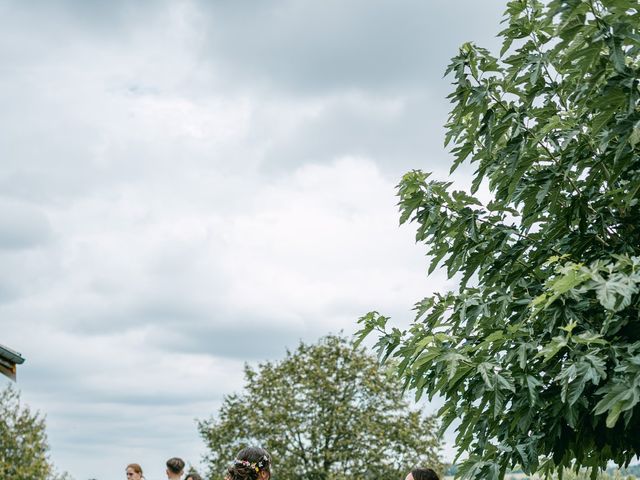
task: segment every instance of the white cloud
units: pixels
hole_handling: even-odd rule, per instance
[[[25,401],[47,413],[54,461],[79,478],[116,478],[128,462],[140,461],[150,477],[161,477],[164,458],[180,453],[195,463],[203,449],[193,420],[213,413],[224,395],[242,387],[242,362],[281,357],[285,348],[332,331],[353,332],[357,316],[375,308],[406,324],[412,304],[431,291],[452,285],[439,274],[427,280],[423,246],[414,246],[412,227],[398,228],[394,187],[400,174],[411,167],[434,169],[444,176],[440,123],[447,106],[441,97],[440,52],[429,58],[446,30],[432,15],[455,16],[443,4],[433,7],[407,2],[407,9],[376,6],[391,16],[375,20],[362,2],[306,10],[287,2],[263,8],[268,22],[242,8],[191,2],[168,2],[152,6],[64,2],[29,4],[0,3],[1,100],[6,114],[0,120],[0,312],[3,342],[23,352],[28,361],[18,370]],[[415,12],[432,12],[428,19],[415,18],[404,32],[400,26]],[[390,37],[378,35],[381,25]]]

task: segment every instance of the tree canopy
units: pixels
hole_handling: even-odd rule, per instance
[[[390,376],[380,369],[377,360],[343,337],[327,335],[316,344],[302,344],[280,361],[262,363],[257,368],[245,367],[245,392],[226,396],[218,413],[210,419],[199,422],[199,429],[208,449],[209,478],[220,478],[235,452],[248,445],[259,445],[270,451],[278,478],[285,480],[308,479],[334,480],[352,478],[388,479],[400,476],[413,466],[426,464],[439,470],[437,426],[435,420],[409,408],[402,395],[402,386],[397,376]]]
[[[0,391],[0,478],[7,479],[52,480],[60,480],[69,478],[66,474],[60,475],[55,475],[53,465],[48,456],[49,448],[47,440],[45,420],[40,414],[31,412],[28,406],[21,404],[19,392],[13,386],[8,386]]]
[[[415,304],[416,319],[406,331],[387,327],[388,318],[374,311],[361,318],[361,336],[379,331],[378,347],[386,357],[395,358],[406,386],[421,394],[442,396],[446,401],[440,413],[445,428],[458,418],[456,446],[466,457],[458,473],[465,478],[502,478],[506,470],[520,465],[526,473],[590,466],[594,475],[610,461],[627,465],[640,451],[640,205],[640,88],[640,8],[637,0],[515,0],[508,3],[499,58],[471,43],[464,44],[446,71],[455,79],[445,143],[452,146],[453,170],[468,163],[475,167],[469,191],[453,191],[451,182],[431,179],[429,173],[417,170],[406,173],[398,187],[401,223],[413,222],[417,225],[416,241],[424,242],[431,259],[429,275],[439,266],[460,283],[456,291],[436,293]],[[489,200],[479,201],[478,189],[486,189]]]

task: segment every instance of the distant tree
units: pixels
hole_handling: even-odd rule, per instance
[[[402,387],[398,379],[380,370],[377,360],[342,337],[329,335],[316,344],[302,344],[280,361],[260,364],[256,369],[246,366],[244,393],[226,396],[217,415],[199,423],[199,429],[208,449],[209,479],[220,478],[236,452],[247,445],[261,445],[272,453],[274,469],[278,478],[284,480],[340,480],[350,478],[397,479],[412,465],[426,464],[439,469],[437,426],[435,419],[410,410],[402,395]]]
[[[425,243],[432,258],[429,273],[442,264],[450,277],[460,280],[458,290],[429,296],[416,305],[416,320],[407,331],[387,330],[387,318],[373,311],[361,319],[363,336],[379,330],[378,349],[398,361],[398,370],[409,388],[445,399],[440,414],[445,428],[456,419],[458,453],[466,454],[458,473],[465,478],[499,478],[519,464],[526,473],[559,471],[566,467],[590,467],[594,476],[611,461],[623,466],[640,453],[640,16],[639,0],[516,0],[508,3],[500,60],[474,44],[464,44],[447,70],[456,79],[445,143],[453,143],[453,171],[468,158],[476,167],[470,191],[451,191],[451,183],[430,179],[428,172],[410,171],[399,183],[400,222],[416,222],[416,240]],[[491,199],[483,204],[474,194],[483,185]]]
[[[47,440],[45,420],[39,413],[32,413],[29,407],[21,404],[19,392],[13,386],[8,386],[0,392],[0,479],[59,480],[70,479],[69,474],[56,474],[52,463],[49,458],[49,446]]]
[[[609,469],[606,471],[602,471],[597,474],[597,480],[636,480],[636,477],[618,469]],[[580,470],[576,472],[572,470],[566,470],[563,474],[562,480],[589,480],[590,476],[589,472],[585,470]],[[553,476],[554,480],[558,478],[558,476]]]

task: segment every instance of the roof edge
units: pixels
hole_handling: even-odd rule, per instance
[[[22,364],[25,360],[23,356],[19,353],[7,347],[0,344],[0,356],[5,358],[10,361],[16,364]]]

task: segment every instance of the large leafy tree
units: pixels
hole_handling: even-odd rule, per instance
[[[594,475],[610,461],[627,465],[640,451],[640,248],[640,17],[638,0],[516,0],[508,3],[499,58],[472,44],[464,44],[446,71],[453,76],[455,88],[445,142],[453,146],[453,170],[468,160],[475,168],[470,191],[452,191],[451,183],[432,179],[421,170],[407,173],[399,184],[401,223],[415,221],[417,241],[425,243],[432,259],[429,274],[440,265],[460,284],[456,291],[438,293],[417,303],[415,320],[405,332],[387,327],[387,318],[373,311],[361,319],[363,336],[379,330],[378,346],[386,356],[396,357],[406,387],[445,398],[441,414],[445,428],[458,418],[456,446],[466,457],[458,473],[467,478],[501,478],[506,470],[520,465],[528,473],[583,466],[592,468]],[[484,203],[475,196],[479,189],[486,191]]]
[[[435,420],[409,408],[402,395],[402,386],[398,378],[381,370],[376,359],[340,336],[327,336],[315,344],[302,344],[280,361],[260,364],[256,369],[246,367],[244,393],[226,396],[218,413],[210,419],[199,422],[199,429],[208,449],[207,461],[212,479],[221,477],[236,451],[247,445],[261,445],[272,453],[278,478],[285,480],[307,479],[334,480],[352,478],[365,478],[379,479],[398,478],[412,466],[424,463],[439,469],[437,426]]]
[[[0,479],[56,480],[69,479],[68,474],[58,475],[54,473],[54,468],[49,457],[49,447],[47,439],[45,420],[40,414],[32,412],[28,406],[21,404],[19,392],[15,388],[8,386],[0,391]]]

